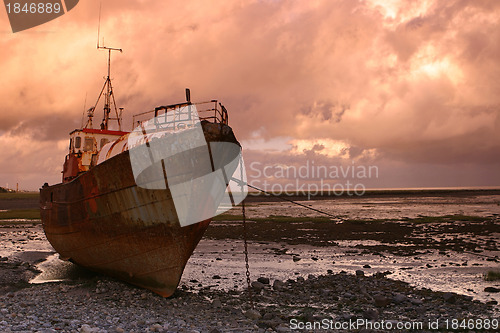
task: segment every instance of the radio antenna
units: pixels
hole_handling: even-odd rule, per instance
[[[102,2],[100,2],[99,14],[98,25],[98,32],[97,45],[98,50],[99,48],[99,44],[100,32],[100,28],[101,12]]]
[[[108,50],[108,70],[106,79],[103,87],[94,108],[95,109],[103,93],[105,98],[104,105],[104,112],[103,119],[101,125],[101,129],[108,129],[108,123],[110,119],[117,121],[120,132],[121,130],[121,111],[119,115],[117,108],[112,86],[110,76],[111,51],[118,51],[122,54],[123,50],[119,48],[113,48],[104,46],[100,46],[100,24],[102,3],[100,1],[99,18],[98,29],[97,50],[101,49]],[[111,102],[113,104],[116,116],[116,118],[110,118],[111,106]]]

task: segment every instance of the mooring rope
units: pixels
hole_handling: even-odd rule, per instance
[[[284,201],[286,201],[292,203],[310,210],[315,211],[328,216],[334,218],[338,219],[338,217],[324,211],[302,204],[290,199],[288,199],[270,192],[264,190],[254,186],[247,183],[246,185],[249,187],[257,190],[268,195],[273,196]]]

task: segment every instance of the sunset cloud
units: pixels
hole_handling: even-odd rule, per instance
[[[165,104],[184,101],[184,87],[191,87],[194,102],[216,98],[224,103],[230,112],[229,121],[246,150],[245,161],[298,164],[311,160],[326,164],[360,162],[379,165],[381,177],[372,183],[373,187],[422,186],[473,186],[500,185],[500,80],[500,3],[495,1],[362,1],[340,0],[292,1],[283,0],[197,1],[107,0],[102,5],[100,36],[108,46],[123,48],[124,53],[112,53],[112,77],[118,104],[125,108],[126,126],[131,127],[129,116]],[[93,105],[100,91],[106,71],[106,52],[96,50],[99,1],[81,2],[66,15],[33,29],[12,34],[5,11],[0,10],[0,155],[0,186],[18,181],[27,188],[35,189],[46,181],[59,182],[68,132],[80,126],[84,109]]]

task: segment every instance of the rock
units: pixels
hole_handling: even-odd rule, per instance
[[[185,321],[181,319],[177,319],[175,322],[175,324],[178,326],[182,326],[180,327],[185,326],[186,326],[186,322]]]
[[[212,306],[216,308],[221,308],[222,306],[222,301],[221,303],[220,299],[216,299],[212,302]]]
[[[411,298],[410,300],[412,304],[418,305],[422,305],[423,304],[423,300],[415,298]]]
[[[264,277],[260,277],[256,280],[259,282],[263,284],[269,284],[270,282],[269,278]]]
[[[384,307],[390,304],[391,300],[383,296],[379,295],[378,295],[374,297],[375,305],[377,307]]]
[[[496,293],[500,292],[500,289],[499,288],[491,287],[486,287],[484,290],[485,292]]]
[[[455,303],[456,299],[456,295],[455,294],[450,292],[446,292],[443,296],[444,300],[449,303]]]
[[[220,279],[222,278],[218,275],[215,275],[211,278],[214,279]]]
[[[275,328],[276,332],[282,333],[286,332],[290,332],[290,328],[286,325],[285,324],[281,324],[279,325]]]
[[[159,324],[154,324],[149,327],[149,331],[154,332],[159,332],[163,331],[163,327]]]
[[[85,325],[82,325],[80,329],[80,333],[92,333],[96,331],[87,324],[83,324]]]
[[[273,284],[273,289],[278,291],[282,291],[282,290],[286,289],[286,284],[283,282],[279,280],[275,280]]]
[[[254,309],[249,309],[251,310],[246,311],[244,315],[248,318],[252,320],[256,320],[261,318],[261,313]]]
[[[365,311],[364,310],[363,316],[365,319],[372,320],[377,320],[379,316],[379,312],[375,309],[369,309]]]
[[[217,328],[212,328],[214,329],[210,330],[210,333],[223,333]]]
[[[292,259],[294,262],[297,262],[301,260],[301,258],[297,256],[293,256]]]
[[[356,270],[355,272],[356,276],[364,276],[364,271],[360,270]]]
[[[364,268],[370,268],[372,267],[368,264],[367,264],[362,267]]]
[[[270,320],[274,318],[274,315],[272,313],[266,312],[268,313],[265,313],[262,317],[263,320]]]
[[[301,276],[297,277],[297,282],[303,282],[306,280],[302,277]]]
[[[408,300],[408,299],[405,295],[398,293],[394,295],[393,299],[394,303],[399,304],[403,302],[409,301]]]
[[[258,281],[253,281],[251,284],[252,288],[258,291],[262,290],[265,286],[264,284]]]

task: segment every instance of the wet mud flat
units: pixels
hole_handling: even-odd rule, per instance
[[[96,274],[59,260],[46,240],[40,225],[13,225],[0,227],[0,236],[4,245],[0,253],[0,331],[83,332],[138,332],[153,331],[176,332],[263,332],[268,331],[289,332],[296,326],[322,322],[331,325],[356,322],[361,324],[350,330],[328,326],[328,331],[366,331],[367,326],[389,321],[394,328],[376,331],[394,331],[397,324],[416,325],[414,331],[437,331],[424,326],[437,322],[441,331],[449,331],[445,325],[453,320],[498,320],[498,293],[484,291],[485,287],[500,288],[500,282],[487,282],[481,277],[485,272],[499,267],[497,250],[489,240],[499,226],[495,218],[480,218],[464,221],[450,230],[451,217],[447,216],[429,223],[416,223],[416,231],[411,232],[404,226],[412,221],[386,221],[389,226],[359,232],[360,220],[339,228],[339,224],[307,217],[309,221],[270,217],[265,220],[250,219],[248,229],[252,299],[256,308],[251,308],[245,276],[241,222],[236,215],[232,221],[215,221],[188,263],[178,291],[173,297],[165,299],[145,290]],[[448,237],[444,231],[456,231],[458,236],[472,226],[484,226],[483,233],[464,239],[464,246],[471,251],[461,253],[452,248],[444,249],[439,242],[420,242],[421,238],[434,237],[437,229],[439,235]],[[400,239],[409,238],[399,244],[392,238],[397,234]],[[404,246],[414,246],[411,251],[399,251]],[[380,239],[380,229],[390,235]],[[402,223],[404,228],[395,228],[394,223]],[[299,228],[304,238],[298,238],[296,233]],[[382,222],[373,220],[369,225]]]

